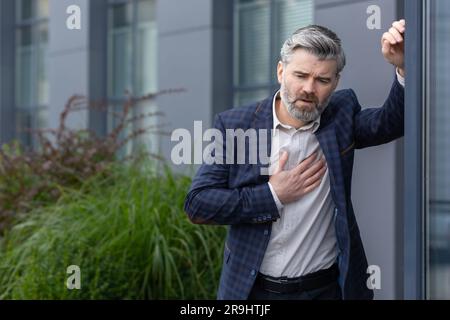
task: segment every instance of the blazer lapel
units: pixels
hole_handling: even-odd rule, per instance
[[[316,133],[316,136],[326,159],[330,174],[330,186],[333,198],[340,211],[345,212],[347,211],[346,203],[346,199],[343,175],[340,156],[335,127],[335,123],[325,118],[324,125],[319,128]]]

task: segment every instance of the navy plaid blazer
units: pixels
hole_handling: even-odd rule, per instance
[[[373,291],[367,288],[366,282],[368,278],[367,269],[368,265],[351,201],[351,189],[352,173],[355,149],[384,144],[402,136],[404,132],[404,88],[395,80],[387,99],[381,108],[370,108],[362,109],[353,90],[349,89],[336,91],[322,115],[319,129],[315,133],[326,159],[329,170],[331,192],[335,207],[334,214],[336,235],[339,253],[338,262],[340,273],[339,281],[344,299],[373,299]],[[261,164],[227,164],[223,160],[223,164],[202,164],[193,181],[186,198],[184,208],[192,223],[229,225],[224,251],[222,271],[217,295],[217,299],[247,299],[263,259],[270,238],[272,222],[280,217],[268,185],[269,176],[260,174]],[[245,107],[228,110],[217,115],[214,126],[225,136],[225,129],[268,129],[267,142],[268,154],[270,155],[271,138],[270,131],[273,127],[272,96],[262,101]],[[222,146],[225,155],[226,142]]]

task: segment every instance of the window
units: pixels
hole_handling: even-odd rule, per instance
[[[108,50],[108,95],[114,104],[114,108],[121,108],[125,100],[127,93],[134,97],[138,97],[157,92],[157,55],[157,35],[155,11],[155,0],[129,0],[127,1],[110,1],[109,15]],[[127,146],[126,155],[136,149],[143,147],[152,152],[157,152],[157,140],[154,134],[145,134]],[[145,101],[136,106],[131,117],[156,111],[154,101]],[[134,127],[127,128],[128,133],[141,128],[149,128],[157,123],[153,116],[134,123]],[[110,130],[115,126],[116,120],[112,115],[108,120],[108,126]]]
[[[313,0],[235,0],[234,13],[234,106],[240,106],[253,101],[265,98],[278,88],[278,84],[276,76],[276,66],[279,59],[279,53],[282,45],[288,36],[301,27],[311,24],[313,20]]]
[[[34,129],[41,128],[46,126],[46,108],[48,104],[48,95],[49,91],[47,75],[48,57],[48,0],[20,0],[16,2],[16,91],[15,95],[16,115],[16,124],[18,139],[26,146],[35,147],[36,143],[29,129]]]
[[[450,54],[450,43],[448,39],[448,31],[450,27],[450,2],[442,0],[430,1],[430,28],[429,32],[430,36],[428,66],[429,70],[427,91],[429,96],[428,131],[427,147],[429,151],[428,168],[429,182],[427,220],[427,275],[427,298],[436,299],[450,299],[450,293],[450,125],[450,111],[448,107],[450,99],[450,62],[448,58]]]

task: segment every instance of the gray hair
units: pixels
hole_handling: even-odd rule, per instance
[[[281,50],[281,61],[285,64],[289,63],[292,55],[296,49],[304,49],[308,52],[316,56],[321,60],[327,60],[332,59],[337,61],[337,75],[343,70],[346,63],[346,60],[344,52],[341,46],[341,41],[335,33],[327,28],[317,25],[310,25],[299,29],[292,34],[284,43]]]

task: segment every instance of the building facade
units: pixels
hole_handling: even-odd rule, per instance
[[[384,145],[356,152],[353,179],[353,203],[370,264],[380,267],[381,288],[375,290],[375,298],[382,299],[422,298],[450,298],[449,248],[450,238],[450,179],[445,173],[449,172],[450,155],[446,136],[449,113],[444,106],[448,100],[449,41],[441,41],[449,29],[450,6],[444,0],[428,1],[377,0],[373,1],[349,0],[31,0],[1,0],[0,8],[0,142],[5,143],[17,139],[29,146],[36,146],[33,136],[26,128],[56,127],[65,102],[74,94],[86,95],[90,101],[108,101],[111,108],[119,108],[128,94],[139,96],[166,89],[182,89],[181,92],[161,95],[154,101],[144,102],[137,107],[137,112],[158,111],[164,113],[164,117],[152,118],[136,125],[145,126],[161,125],[167,133],[182,127],[194,133],[194,121],[202,121],[203,129],[211,127],[214,114],[268,96],[278,88],[275,72],[281,46],[285,38],[299,27],[314,23],[329,27],[341,37],[348,61],[338,89],[353,87],[362,106],[379,106],[384,102],[395,75],[393,67],[384,62],[380,48],[380,38],[394,20],[405,17],[417,20],[408,29],[413,40],[406,49],[416,50],[411,45],[427,45],[426,56],[415,57],[429,69],[426,83],[410,82],[422,80],[424,75],[411,72],[415,62],[409,58],[407,86],[417,85],[428,98],[426,111],[421,104],[411,111],[407,103],[406,145],[403,139]],[[69,120],[72,126],[94,130],[97,134],[104,134],[114,126],[114,118],[102,111],[87,110],[73,114]],[[174,143],[169,136],[150,134],[140,139],[140,143],[169,160]],[[80,8],[80,29],[67,28],[67,19],[74,13],[66,10],[74,4]],[[192,174],[197,166],[174,166],[177,171]],[[379,28],[369,27],[368,20],[379,17]],[[424,96],[412,97],[406,90],[408,99],[416,102]],[[412,203],[409,197],[414,194],[423,200]],[[427,158],[421,158],[425,151]]]

